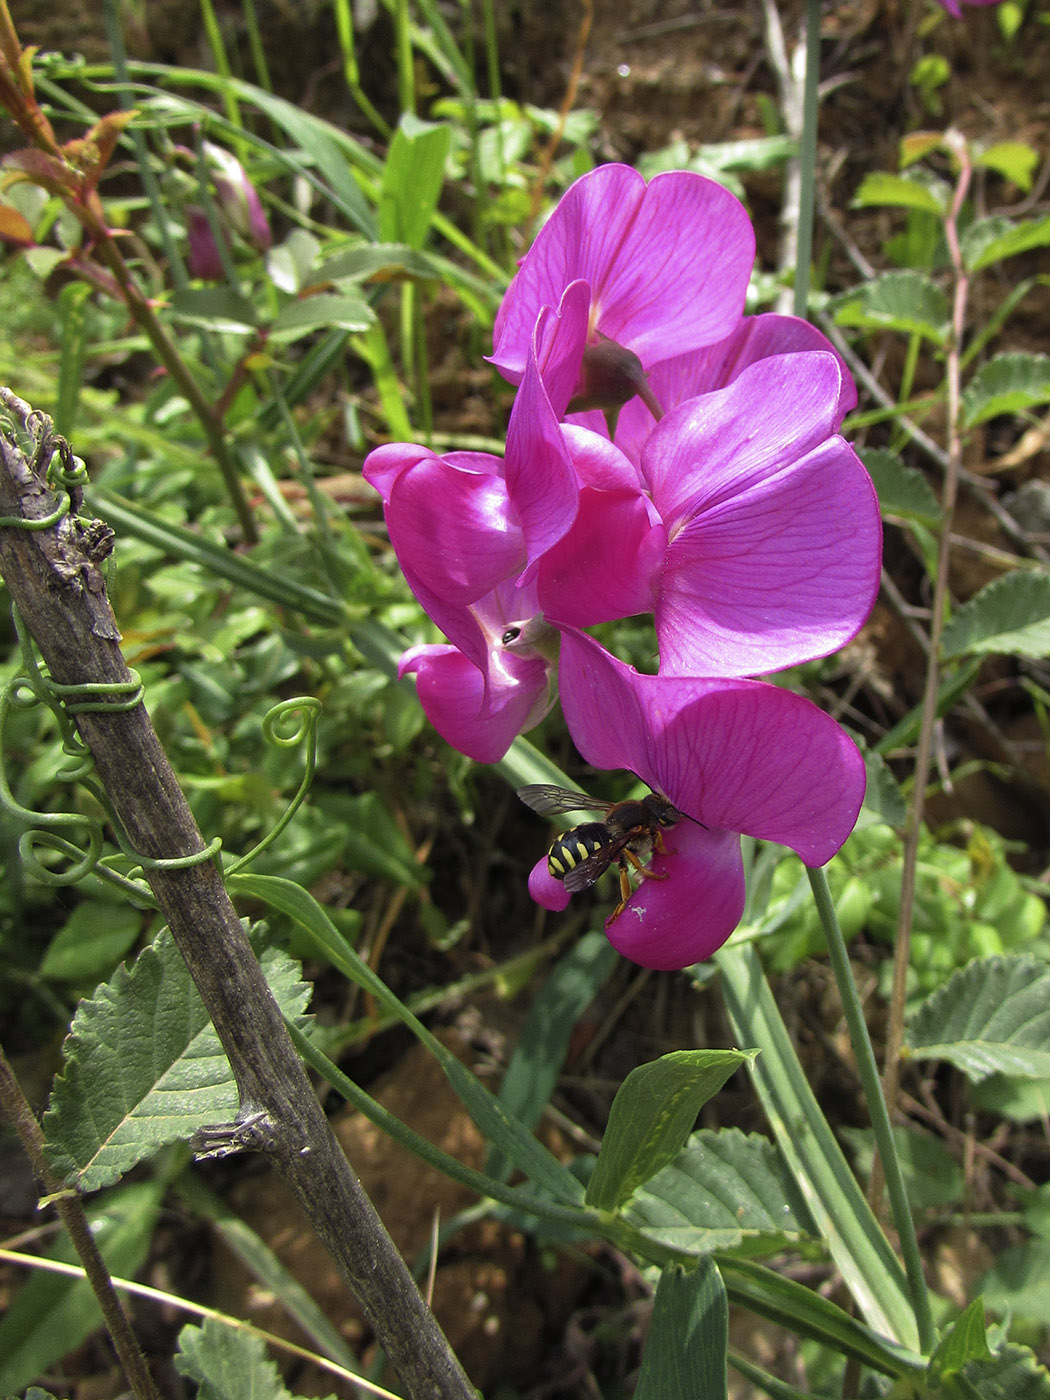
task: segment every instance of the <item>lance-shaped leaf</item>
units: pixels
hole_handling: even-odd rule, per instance
[[[623,1082],[614,1100],[596,1167],[586,1194],[586,1203],[599,1209],[614,1210],[640,1186],[676,1157],[694,1125],[698,1111],[738,1068],[753,1061],[757,1051],[682,1050],[635,1068]]]
[[[1031,1078],[1050,1077],[1050,966],[1031,956],[990,958],[970,963],[921,1004],[909,1028],[907,1040],[914,1058],[948,1060],[975,1081],[996,1072]]]
[[[728,1307],[725,1285],[714,1262],[705,1259],[697,1269],[688,1272],[676,1266],[665,1268],[658,1283],[649,1333],[634,1400],[716,1400],[727,1395]]]
[[[131,969],[121,966],[110,980],[79,1006],[65,1048],[65,1069],[56,1081],[44,1124],[53,1169],[88,1192],[109,1184],[170,1141],[186,1139],[202,1124],[234,1121],[238,1110],[238,1095],[230,1065],[170,933],[166,931],[141,953]],[[308,1002],[311,988],[301,981],[299,964],[273,950],[262,955],[262,964],[281,1009],[290,1017],[300,1017]]]

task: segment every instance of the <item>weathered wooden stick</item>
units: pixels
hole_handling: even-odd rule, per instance
[[[241,1118],[251,1120],[250,1142],[272,1159],[345,1276],[413,1400],[475,1400],[476,1395],[338,1143],[316,1097],[225,888],[216,862],[206,860],[180,869],[145,867],[145,874],[215,1026],[239,1086]],[[112,547],[112,533],[102,522],[81,520],[71,511],[42,529],[20,524],[52,518],[61,504],[44,477],[53,450],[69,451],[47,420],[6,389],[0,389],[0,572],[53,680],[62,685],[132,683],[119,646],[120,634],[108,600],[101,565]],[[206,846],[143,704],[128,709],[108,708],[75,713],[76,726],[93,757],[97,775],[136,853],[151,859],[193,856]],[[5,416],[37,441],[31,459],[1,419]]]

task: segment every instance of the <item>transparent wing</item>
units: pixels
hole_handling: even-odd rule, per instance
[[[612,804],[606,801],[591,797],[583,793],[548,784],[535,784],[525,786],[517,790],[518,797],[535,812],[546,815],[577,810],[585,810],[607,812]]]
[[[571,893],[577,893],[592,886],[603,873],[619,858],[631,839],[629,833],[613,839],[568,871],[563,880],[564,887]]]

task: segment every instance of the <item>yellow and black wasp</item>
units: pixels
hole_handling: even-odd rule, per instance
[[[535,812],[546,815],[577,810],[600,811],[603,819],[578,825],[562,833],[549,848],[547,862],[549,875],[563,882],[570,893],[576,893],[590,887],[617,860],[619,867],[621,901],[613,917],[620,913],[632,893],[631,869],[644,877],[663,878],[646,869],[643,863],[654,851],[664,852],[662,832],[674,826],[684,816],[663,796],[653,791],[640,799],[612,803],[554,785],[534,784],[517,789],[518,797]]]

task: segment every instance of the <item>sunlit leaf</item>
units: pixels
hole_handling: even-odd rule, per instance
[[[994,170],[1024,193],[1031,191],[1034,177],[1040,163],[1040,153],[1036,148],[1026,143],[1013,141],[1004,141],[991,146],[973,156],[974,167]]]
[[[44,1124],[53,1169],[86,1191],[105,1186],[168,1143],[188,1138],[202,1124],[232,1121],[238,1112],[238,1097],[232,1071],[194,985],[169,932],[165,931],[127,968],[122,965],[110,980],[79,1006],[65,1048],[65,1067],[55,1084]],[[299,965],[280,952],[266,952],[261,960],[276,998],[287,1016],[300,1016],[309,1000],[310,987],[301,981]]]
[[[983,1300],[979,1297],[974,1299],[948,1327],[932,1354],[928,1368],[931,1384],[936,1387],[946,1378],[956,1373],[972,1361],[991,1360],[992,1352],[988,1342]]]
[[[699,1111],[736,1069],[752,1061],[757,1051],[685,1050],[674,1052],[631,1070],[614,1098],[597,1163],[586,1194],[587,1203],[600,1209],[613,1210],[678,1154],[693,1126]]]
[[[969,271],[976,272],[1014,255],[1050,244],[1050,215],[1037,219],[1015,221],[1002,216],[996,216],[977,221],[964,231],[961,240],[964,263]]]
[[[271,338],[280,341],[291,341],[311,332],[336,327],[349,331],[365,331],[375,322],[375,315],[364,299],[351,293],[323,293],[298,300],[283,307],[271,325]]]
[[[833,300],[832,307],[836,324],[867,330],[893,330],[907,335],[918,334],[938,345],[946,344],[949,332],[949,311],[947,299],[939,287],[925,276],[909,269],[884,274]]]
[[[379,235],[387,243],[403,243],[414,249],[422,248],[434,214],[444,179],[444,167],[451,140],[450,128],[446,125],[424,122],[407,113],[402,115],[384,166],[380,192]]]
[[[223,1324],[215,1319],[207,1319],[201,1327],[186,1325],[178,1335],[179,1350],[174,1357],[175,1369],[195,1383],[198,1400],[293,1400],[292,1394],[285,1388],[275,1363],[268,1358],[262,1338]]]
[[[856,208],[881,207],[885,206],[916,209],[939,215],[943,214],[947,206],[947,188],[932,184],[927,178],[914,175],[901,175],[888,172],[874,172],[865,176],[851,203]]]
[[[1019,570],[1005,575],[982,588],[978,594],[957,610],[945,627],[942,640],[944,655],[948,657],[989,653],[1015,654],[1038,658],[1050,654],[1050,575]]]
[[[992,957],[971,963],[955,975],[919,1007],[908,1029],[907,1042],[913,1058],[947,1060],[976,1081],[996,1072],[1032,1078],[1050,1077],[1050,966],[1032,956]]]
[[[972,427],[1000,415],[1017,414],[1050,401],[1050,356],[1024,353],[1010,353],[997,356],[980,367],[963,392],[963,414],[965,426]]]

